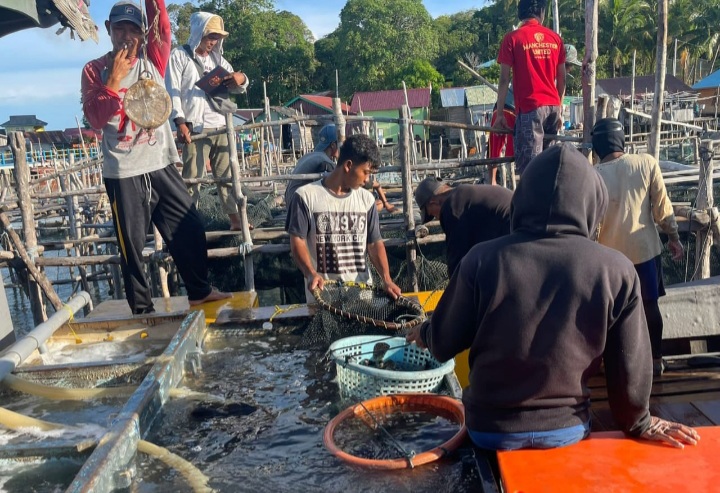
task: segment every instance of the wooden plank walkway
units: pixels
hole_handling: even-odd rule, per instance
[[[669,369],[653,382],[650,404],[650,411],[654,415],[691,426],[720,426],[720,367],[696,368],[687,365],[685,361],[674,361],[670,358]],[[591,411],[593,420],[592,431],[613,431],[619,429],[612,417],[608,402],[604,374],[591,378],[589,383],[592,404]]]

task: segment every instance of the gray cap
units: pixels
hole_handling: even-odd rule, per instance
[[[113,5],[109,15],[109,22],[112,24],[124,21],[132,22],[142,29],[145,27],[144,16],[141,6],[129,0],[122,0]]]
[[[421,181],[417,187],[414,194],[415,200],[421,212],[422,223],[426,223],[431,219],[427,214],[425,207],[431,198],[444,184],[442,179],[434,176],[430,176]]]
[[[582,63],[578,60],[578,56],[577,49],[573,45],[567,44],[569,45],[565,45],[566,58],[565,62],[577,66],[582,66]]]

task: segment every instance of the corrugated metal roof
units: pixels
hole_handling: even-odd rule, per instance
[[[620,77],[611,79],[600,79],[596,81],[599,95],[606,94],[617,97],[621,95],[630,96],[632,88],[632,77]],[[655,89],[655,75],[650,75],[646,76],[635,76],[635,94],[639,95],[643,94],[654,93]],[[692,92],[692,88],[687,85],[679,79],[669,74],[666,74],[665,83],[665,91],[668,93]]]
[[[25,139],[33,144],[42,144],[64,146],[70,143],[68,138],[63,131],[44,131],[42,132],[24,132]]]
[[[461,106],[465,106],[465,87],[460,87],[456,88],[455,87],[451,88],[444,88],[440,90],[441,107],[448,108]]]
[[[264,111],[261,107],[256,109],[238,109],[235,113],[238,117],[242,118],[246,121],[251,121]]]
[[[405,102],[405,98],[403,90],[385,90],[387,91],[365,92],[358,92],[353,95],[351,106],[351,112],[356,113],[363,111],[378,111],[395,109],[399,109]],[[408,101],[410,108],[422,108],[430,106],[430,88],[407,89],[408,97]]]
[[[301,106],[302,106],[304,114],[309,115],[333,114],[332,103],[333,98],[328,96],[306,95],[301,95],[292,99],[283,106],[295,109],[299,111]],[[348,114],[350,111],[350,105],[341,102],[341,109],[344,114]]]
[[[712,73],[692,86],[692,89],[697,89],[695,90],[710,88],[715,88],[720,87],[720,70],[719,70]]]
[[[495,104],[497,101],[497,93],[489,87],[485,85],[475,86],[466,88],[465,93],[468,106],[485,105]]]

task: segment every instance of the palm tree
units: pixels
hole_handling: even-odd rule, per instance
[[[651,58],[654,51],[654,16],[649,3],[645,0],[604,0],[600,5],[599,21],[601,26],[599,45],[607,47],[607,57],[609,61],[609,72],[613,78],[618,76],[622,69],[629,61],[633,50],[637,50],[642,58]]]

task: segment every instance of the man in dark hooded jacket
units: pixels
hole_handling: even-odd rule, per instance
[[[512,199],[512,234],[473,246],[453,275],[430,321],[412,330],[406,339],[430,350],[437,359],[444,362],[469,347],[470,383],[463,393],[467,426],[474,444],[485,449],[551,448],[572,444],[587,436],[590,430],[590,393],[587,382],[604,360],[609,403],[616,422],[630,436],[666,442],[678,447],[695,443],[699,437],[693,429],[651,416],[648,409],[652,378],[652,361],[638,278],[631,262],[623,255],[592,240],[607,207],[607,192],[601,178],[581,153],[568,144],[550,147],[531,162]]]

